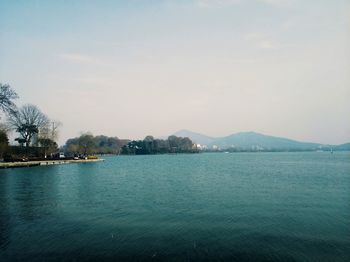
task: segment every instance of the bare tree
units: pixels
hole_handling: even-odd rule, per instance
[[[62,124],[58,121],[52,120],[51,122],[39,129],[38,140],[39,144],[45,149],[45,156],[46,158],[46,154],[55,153],[58,149],[57,141],[59,133],[59,129]]]
[[[12,101],[18,98],[18,97],[17,93],[7,84],[4,85],[0,83],[0,110],[7,114],[13,114],[16,110],[16,104]]]
[[[45,114],[41,112],[39,108],[34,105],[28,104],[23,106],[18,110],[10,114],[8,119],[9,123],[20,135],[18,141],[20,140],[25,143],[26,147],[30,146],[33,137],[39,133],[39,130],[46,128],[50,123],[49,119]]]
[[[62,125],[63,124],[59,121],[55,120],[50,120],[50,122],[46,125],[39,129],[39,138],[49,139],[53,141],[57,142],[59,135],[59,129]]]
[[[59,129],[61,128],[62,124],[62,122],[56,120],[52,120],[51,123],[51,132],[50,137],[51,135],[50,139],[52,139],[52,140],[57,142],[57,141],[59,137]]]

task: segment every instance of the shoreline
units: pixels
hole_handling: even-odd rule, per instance
[[[78,160],[56,160],[38,161],[18,162],[4,162],[0,163],[0,169],[12,168],[31,167],[38,166],[57,165],[61,164],[80,163],[85,163],[100,162],[105,160],[103,159],[80,159]]]

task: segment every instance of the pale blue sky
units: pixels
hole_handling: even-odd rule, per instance
[[[8,1],[0,0],[0,81],[11,85],[20,95],[19,104],[30,103],[38,105],[48,116],[62,121],[61,142],[84,131],[127,138],[142,138],[147,135],[163,136],[184,128],[214,136],[220,136],[242,131],[254,131],[301,140],[325,143],[341,143],[350,141],[350,1],[340,0],[265,0],[123,1]]]

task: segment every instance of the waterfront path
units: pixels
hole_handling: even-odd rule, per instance
[[[0,162],[0,169],[8,168],[27,167],[37,166],[46,165],[67,164],[74,163],[87,163],[104,161],[104,159],[86,159],[88,160],[82,159],[78,159],[80,160],[54,160],[38,161],[18,162]]]

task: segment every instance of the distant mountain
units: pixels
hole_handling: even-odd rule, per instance
[[[334,146],[333,150],[346,151],[350,151],[350,143],[344,143],[346,144],[342,144],[335,146]]]
[[[174,133],[173,135],[180,137],[187,137],[191,139],[194,143],[199,144],[208,145],[212,143],[215,139],[215,138],[198,133],[183,129],[184,130],[180,130]]]
[[[298,150],[323,150],[328,151],[332,149],[336,151],[343,151],[350,150],[350,143],[343,144],[339,145],[327,145],[318,143],[302,142],[290,139],[285,138],[266,135],[254,132],[242,132],[223,137],[216,138],[205,135],[187,130],[181,130],[174,133],[173,135],[181,137],[188,137],[195,143],[208,146],[210,148],[217,147],[221,149],[226,149],[251,150],[255,151],[266,150],[266,151],[273,150],[279,151]]]
[[[301,142],[285,138],[270,136],[261,134],[254,132],[242,132],[240,133],[234,134],[224,137],[216,139],[209,144],[209,146],[217,145],[220,148],[229,148],[233,147],[248,150],[314,150],[319,149],[323,146],[321,144],[313,143]]]

